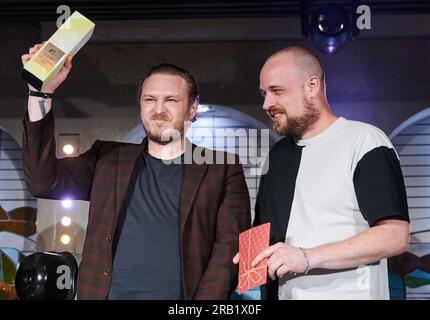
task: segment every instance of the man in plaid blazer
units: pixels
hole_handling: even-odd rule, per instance
[[[23,150],[24,169],[30,192],[38,198],[62,199],[65,194],[71,194],[77,199],[90,201],[89,216],[82,261],[79,269],[78,299],[106,299],[109,294],[113,271],[113,247],[119,219],[124,211],[129,188],[132,183],[138,157],[145,151],[157,159],[169,159],[188,154],[205,157],[213,151],[193,145],[183,138],[185,133],[184,122],[195,118],[198,102],[198,92],[193,78],[188,72],[172,65],[162,65],[152,69],[139,87],[139,97],[141,109],[141,119],[147,135],[141,144],[132,144],[97,140],[89,150],[77,157],[57,159],[55,153],[54,120],[50,97],[41,97],[31,85],[27,112],[24,119]],[[182,296],[177,298],[192,299],[229,299],[237,283],[237,267],[231,262],[234,254],[238,251],[238,234],[250,227],[250,209],[249,196],[242,168],[236,155],[232,163],[202,163],[192,158],[190,162],[183,164],[178,223]],[[57,76],[42,90],[50,95],[66,78],[72,66],[70,56]],[[33,47],[21,58],[24,64],[41,48],[39,44]],[[179,133],[179,138],[171,134],[167,140],[162,136],[167,132]],[[226,159],[226,153],[216,154],[213,159]],[[141,247],[153,245],[150,243],[141,243]]]

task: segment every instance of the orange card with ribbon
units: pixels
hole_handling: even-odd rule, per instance
[[[270,222],[253,228],[239,234],[239,252],[240,256],[239,269],[239,274],[238,293],[240,294],[259,285],[265,284],[267,276],[267,258],[264,259],[258,264],[252,268],[251,263],[258,254],[269,246],[270,228]]]

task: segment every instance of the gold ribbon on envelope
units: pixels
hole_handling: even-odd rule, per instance
[[[239,288],[243,288],[248,286],[248,284],[258,284],[262,279],[262,278],[261,274],[256,270],[268,268],[265,266],[261,266],[256,268],[252,268],[248,270],[245,267],[245,273],[240,276],[239,279]]]

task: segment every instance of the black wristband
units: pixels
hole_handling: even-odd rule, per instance
[[[29,96],[33,96],[40,97],[44,99],[51,99],[53,96],[53,94],[51,93],[40,92],[29,90],[28,94]]]

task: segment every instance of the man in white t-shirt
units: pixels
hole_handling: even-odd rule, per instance
[[[406,250],[409,240],[409,221],[405,187],[398,157],[390,141],[382,131],[371,125],[337,117],[332,113],[326,98],[323,66],[318,58],[306,49],[298,47],[289,47],[270,56],[260,72],[260,89],[264,99],[263,109],[272,120],[276,132],[284,137],[272,147],[267,161],[268,171],[261,179],[256,208],[255,225],[271,222],[270,247],[260,253],[254,261],[254,265],[268,257],[268,284],[262,288],[262,299],[389,299],[386,258],[400,254]],[[238,254],[234,260],[236,264],[239,260]]]

